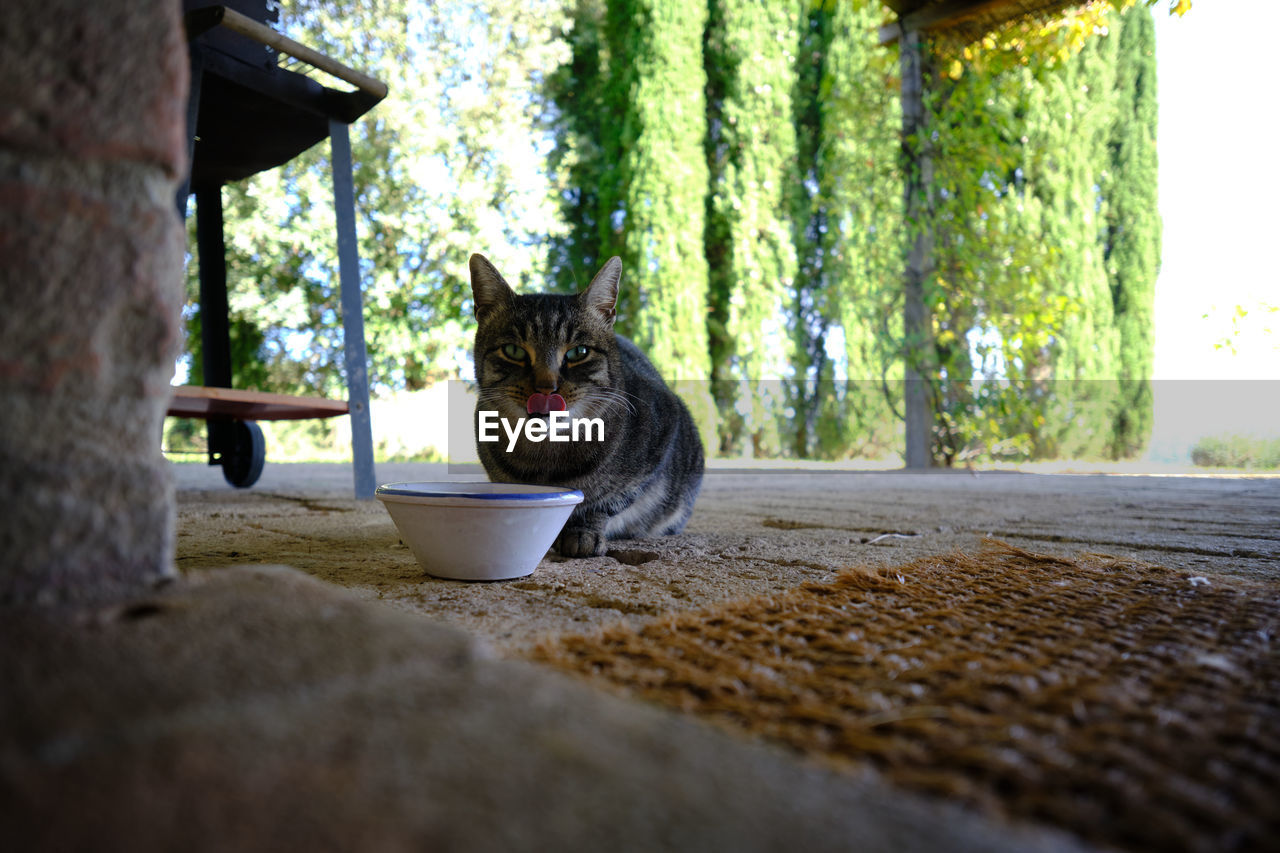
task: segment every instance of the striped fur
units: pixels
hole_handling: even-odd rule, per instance
[[[582,491],[585,498],[570,518],[554,547],[564,557],[604,554],[607,540],[680,533],[689,518],[701,484],[704,464],[701,442],[689,412],[635,345],[612,331],[621,264],[616,257],[607,262],[586,290],[575,296],[546,294],[516,295],[495,268],[481,255],[472,255],[470,266],[477,323],[474,358],[480,394],[477,411],[492,409],[511,421],[528,416],[525,405],[532,393],[560,394],[573,418],[600,418],[604,424],[603,442],[533,442],[521,438],[509,453],[505,442],[477,442],[479,456],[491,480],[564,486]]]

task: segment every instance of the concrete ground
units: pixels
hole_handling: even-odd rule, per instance
[[[0,834],[13,849],[252,850],[736,849],[741,850],[1071,850],[1077,842],[1043,827],[1008,824],[893,788],[871,773],[841,773],[666,711],[614,697],[517,659],[537,637],[685,609],[828,577],[847,566],[898,564],[923,555],[977,547],[985,535],[1062,556],[1091,550],[1136,557],[1201,574],[1275,577],[1280,560],[1280,480],[993,474],[752,470],[711,472],[687,534],[663,540],[617,543],[606,557],[572,561],[545,560],[530,578],[471,585],[423,576],[380,505],[353,501],[348,467],[270,465],[252,491],[228,490],[216,468],[176,465],[179,580],[140,598],[92,611],[8,610],[0,624]],[[441,467],[383,465],[380,482],[445,477]]]
[[[661,614],[825,580],[846,567],[899,565],[925,555],[980,548],[984,536],[1062,556],[1093,551],[1140,559],[1195,573],[1275,578],[1280,566],[1280,478],[1165,477],[949,471],[911,473],[769,468],[711,470],[693,516],[683,536],[611,544],[608,556],[576,560],[545,559],[529,578],[495,584],[474,584],[428,578],[405,548],[381,503],[353,501],[350,468],[340,465],[268,465],[259,484],[245,493],[224,486],[219,469],[198,465],[176,466],[179,489],[178,567],[198,571],[238,563],[277,563],[292,566],[357,594],[467,629],[503,650],[518,652],[544,634],[589,629],[619,621],[636,622]],[[383,465],[378,468],[379,482],[484,478],[482,470],[419,464]]]

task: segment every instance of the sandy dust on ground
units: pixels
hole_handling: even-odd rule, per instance
[[[187,573],[240,564],[285,564],[394,607],[464,627],[505,652],[519,653],[544,636],[645,619],[828,579],[845,568],[889,566],[957,550],[976,551],[987,536],[1035,551],[1063,556],[1092,552],[1135,558],[1209,577],[1220,574],[1259,578],[1280,576],[1280,479],[1260,477],[1170,477],[954,471],[872,472],[821,469],[710,470],[686,533],[661,539],[612,542],[607,556],[586,559],[545,558],[530,577],[505,582],[471,583],[431,578],[420,569],[379,501],[354,501],[349,465],[268,464],[258,485],[246,491],[225,486],[219,469],[189,464],[173,465],[177,490],[177,567]],[[378,465],[378,482],[482,478],[479,468],[459,474],[456,466],[402,463]]]

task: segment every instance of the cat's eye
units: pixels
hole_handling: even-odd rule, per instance
[[[582,362],[589,356],[590,352],[589,348],[583,345],[579,345],[568,350],[565,355],[566,362],[571,365]]]
[[[518,362],[524,362],[527,358],[527,354],[524,348],[514,344],[506,344],[500,349],[503,356],[510,360]]]

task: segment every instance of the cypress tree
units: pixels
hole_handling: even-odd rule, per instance
[[[721,412],[721,450],[732,452],[744,412],[756,455],[773,455],[778,451],[774,413],[780,401],[780,381],[790,362],[785,307],[786,294],[794,287],[796,262],[787,201],[796,179],[796,139],[792,116],[792,94],[799,7],[795,2],[760,3],[756,0],[710,0],[704,53],[708,98],[706,150],[709,179],[705,244],[710,279],[708,329],[712,371]]]
[[[1132,457],[1143,450],[1151,432],[1153,399],[1150,383],[1154,357],[1154,288],[1159,269],[1161,246],[1161,223],[1157,207],[1157,104],[1154,23],[1149,9],[1138,5],[1115,17],[1111,36],[1117,43],[1115,78],[1115,114],[1109,141],[1108,205],[1105,226],[1105,256],[1118,337],[1116,371],[1118,386],[1115,397],[1110,455],[1114,458]]]
[[[793,186],[792,219],[799,271],[791,297],[794,378],[789,384],[791,448],[799,456],[837,457],[861,453],[878,454],[895,444],[897,428],[886,391],[899,368],[891,341],[900,333],[897,313],[889,309],[890,294],[900,272],[900,181],[896,166],[897,143],[891,53],[879,46],[876,35],[882,10],[876,2],[826,0],[808,6],[798,52],[794,110],[800,169]]]
[[[551,237],[548,255],[548,277],[554,289],[572,293],[584,287],[608,255],[602,254],[601,233],[601,189],[605,168],[601,138],[606,116],[602,100],[607,61],[602,40],[604,0],[577,0],[570,14],[570,26],[564,37],[570,49],[570,57],[546,82],[548,97],[555,108],[553,128],[556,142],[549,159],[550,170],[555,176],[565,230]]]
[[[804,458],[815,452],[822,401],[833,380],[834,366],[827,353],[826,340],[831,333],[834,299],[823,273],[825,255],[822,249],[827,227],[827,207],[820,192],[818,159],[823,148],[825,116],[822,95],[833,31],[834,0],[812,3],[803,17],[799,35],[793,104],[797,146],[798,175],[792,191],[792,214],[793,239],[797,252],[797,278],[791,301],[793,376],[787,384],[789,406],[794,414],[787,436],[793,455]]]
[[[706,197],[703,246],[708,268],[707,328],[711,390],[718,411],[716,445],[720,455],[732,455],[745,425],[744,418],[734,410],[739,388],[733,374],[734,345],[729,328],[729,310],[733,282],[731,272],[732,241],[729,221],[713,187],[723,182],[728,153],[725,131],[724,109],[727,90],[731,84],[735,62],[727,55],[721,2],[710,0],[703,50],[706,87],[707,129],[704,148],[708,171],[709,190]]]
[[[601,183],[598,227],[602,257],[615,253],[623,257],[624,279],[618,305],[618,330],[632,338],[649,356],[659,371],[670,378],[707,379],[709,372],[706,317],[707,295],[707,265],[703,250],[707,170],[703,150],[706,122],[702,44],[707,9],[673,0],[613,0],[607,9],[604,31],[609,63],[602,104],[601,153],[606,166]]]
[[[555,149],[550,160],[560,182],[557,188],[566,228],[552,240],[548,276],[554,287],[567,291],[582,289],[607,257],[621,255],[625,267],[618,305],[618,331],[632,338],[668,378],[706,378],[708,374],[706,323],[706,263],[702,250],[706,164],[701,151],[706,126],[702,42],[705,9],[687,8],[671,0],[576,0],[566,38],[571,57],[547,83],[554,106]]]
[[[1042,204],[1042,238],[1046,251],[1045,262],[1056,288],[1051,297],[1059,303],[1063,317],[1051,359],[1058,407],[1051,419],[1056,422],[1056,456],[1093,457],[1105,455],[1110,439],[1110,380],[1115,377],[1117,337],[1110,283],[1107,278],[1102,241],[1104,201],[1099,192],[1104,180],[1114,100],[1114,40],[1094,38],[1038,86],[1028,120],[1036,154],[1033,191]]]
[[[845,454],[874,454],[901,447],[900,428],[893,413],[894,404],[900,406],[901,363],[891,342],[901,336],[901,312],[897,309],[905,231],[899,227],[902,216],[902,179],[898,162],[900,118],[895,93],[890,83],[899,72],[896,55],[878,45],[878,26],[883,11],[880,2],[837,2],[828,65],[822,92],[827,116],[821,154],[822,186],[832,201],[833,218],[824,242],[836,295],[836,314],[843,333],[846,383],[839,405],[840,418],[848,427],[833,434],[836,400],[828,400],[820,432],[820,447],[840,435]]]
[[[831,457],[898,446],[900,429],[884,392],[900,375],[898,288],[903,235],[892,51],[880,49],[875,34],[883,9],[873,0],[793,0],[794,4],[709,0],[709,10],[664,0],[576,0],[570,62],[552,82],[559,115],[557,161],[567,228],[553,246],[552,275],[563,287],[582,286],[604,257],[620,253],[626,267],[618,330],[635,338],[667,376],[719,379],[720,450],[735,451],[749,434],[759,453],[775,450],[758,410],[748,427],[737,422],[739,381],[788,376],[778,431],[792,454]],[[935,457],[950,460],[975,451],[1014,455],[1132,453],[1144,434],[1150,407],[1141,398],[1150,364],[1150,300],[1160,236],[1154,213],[1154,84],[1149,32],[1127,25],[1147,13],[1139,9],[1116,23],[1112,38],[1090,39],[1081,52],[958,74],[947,65],[929,70],[934,96],[936,275],[928,284],[937,359]],[[1114,408],[1100,393],[1115,375],[1134,392]],[[976,373],[1013,383],[971,383]]]

